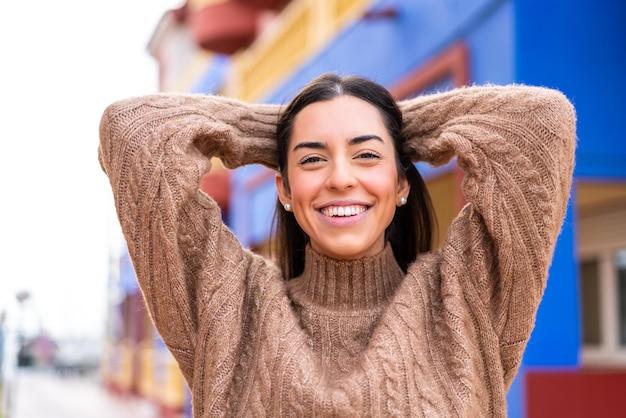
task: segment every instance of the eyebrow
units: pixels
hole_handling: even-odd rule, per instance
[[[371,134],[363,135],[352,138],[347,142],[349,146],[360,144],[370,140],[374,140],[384,142],[382,138],[377,135]],[[301,148],[322,149],[328,148],[325,143],[311,141],[309,142],[303,142],[299,143],[293,148],[292,153]]]

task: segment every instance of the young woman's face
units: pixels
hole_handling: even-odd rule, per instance
[[[409,195],[409,186],[406,179],[399,179],[396,165],[393,141],[386,129],[379,111],[369,103],[351,96],[341,96],[329,101],[317,102],[307,106],[296,116],[287,153],[287,170],[289,189],[285,187],[280,173],[276,178],[277,190],[282,204],[290,203],[297,222],[309,237],[312,247],[318,252],[337,259],[354,259],[375,254],[383,250],[385,229],[391,223],[400,197]]]

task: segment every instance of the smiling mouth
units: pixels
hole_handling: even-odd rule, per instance
[[[362,205],[350,205],[348,206],[330,206],[320,209],[321,213],[329,217],[346,217],[355,216],[360,214],[366,211],[369,207]]]

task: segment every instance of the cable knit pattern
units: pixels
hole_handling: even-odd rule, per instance
[[[222,222],[218,205],[197,188],[201,177],[210,167],[210,157],[219,157],[230,167],[256,163],[276,167],[274,134],[280,107],[247,103],[216,96],[162,94],[128,99],[108,106],[101,120],[99,160],[110,180],[119,217],[146,304],[159,333],[175,357],[192,392],[194,416],[326,416],[497,417],[506,415],[505,396],[520,363],[546,283],[548,269],[568,202],[574,162],[575,116],[572,106],[561,93],[544,88],[521,86],[485,86],[460,89],[399,102],[405,118],[406,153],[414,160],[440,166],[455,156],[466,173],[462,188],[469,202],[452,224],[439,251],[419,256],[404,277],[388,246],[377,256],[351,262],[332,261],[308,248],[303,276],[285,282],[276,265],[245,249]]]

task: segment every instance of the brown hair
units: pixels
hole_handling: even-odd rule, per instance
[[[391,94],[382,86],[365,78],[353,75],[342,77],[328,72],[311,81],[288,105],[278,120],[277,135],[278,168],[283,178],[283,185],[288,189],[287,162],[288,148],[295,119],[299,112],[310,104],[322,101],[328,101],[340,96],[347,95],[366,101],[378,109],[386,128],[394,142],[397,170],[400,178],[406,178],[410,185],[410,191],[406,205],[397,208],[393,219],[385,233],[386,240],[391,244],[394,255],[400,267],[405,271],[421,252],[430,251],[432,243],[434,226],[436,222],[429,194],[424,182],[415,166],[401,151],[405,138],[401,136],[402,122],[402,114]],[[274,217],[273,252],[279,265],[282,269],[286,280],[299,276],[304,268],[305,249],[309,239],[297,222],[293,214],[284,210],[280,201],[277,201]]]

